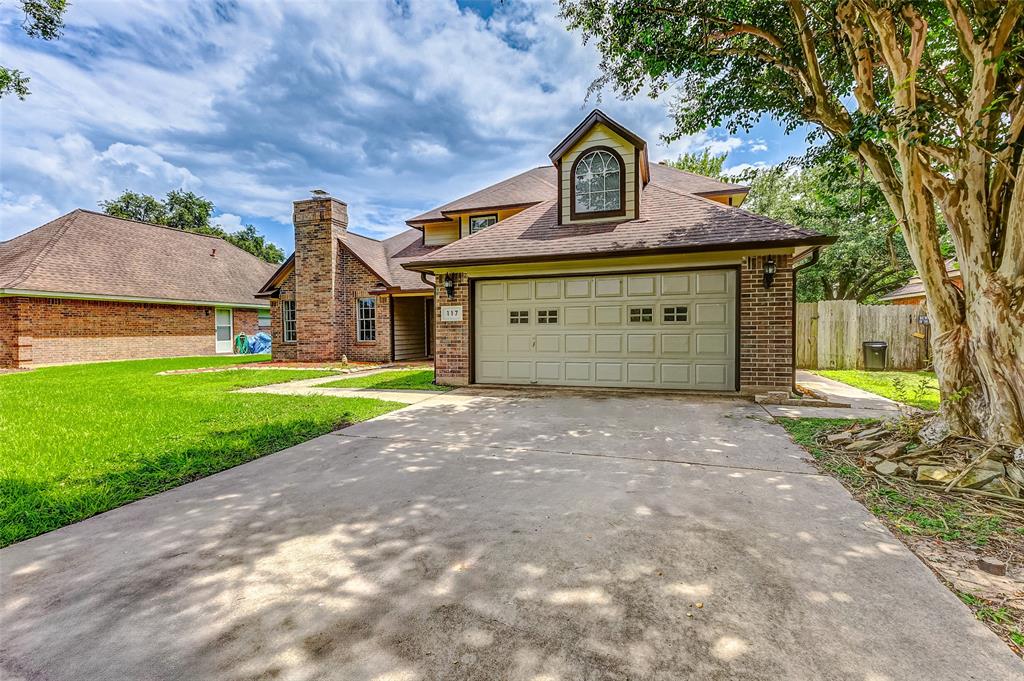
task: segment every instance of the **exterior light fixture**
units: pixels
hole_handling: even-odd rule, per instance
[[[388,292],[388,287],[384,282],[378,281],[373,288],[372,288],[367,292],[371,295],[382,295]]]
[[[771,288],[777,271],[777,267],[773,256],[768,256],[763,267],[763,279],[764,287],[766,290]]]
[[[444,275],[444,288],[447,295],[450,298],[454,296],[455,284],[455,276],[450,273]]]

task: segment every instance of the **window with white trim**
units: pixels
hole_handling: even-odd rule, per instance
[[[374,298],[359,298],[357,305],[357,340],[361,342],[368,342],[376,340],[376,302]]]
[[[688,320],[688,307],[684,305],[685,306],[667,306],[663,308],[663,321],[666,323],[686,323]]]
[[[632,323],[648,323],[653,322],[653,307],[630,307],[629,312],[629,321]]]
[[[498,217],[495,213],[490,215],[474,216],[469,217],[469,230],[470,234],[473,234],[494,225],[498,221]]]
[[[295,300],[283,300],[281,303],[282,308],[283,342],[296,342],[297,338],[296,325]]]

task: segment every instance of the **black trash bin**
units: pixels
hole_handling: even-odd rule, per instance
[[[863,342],[864,362],[865,369],[870,370],[885,370],[887,365],[887,342],[881,341],[869,341]]]

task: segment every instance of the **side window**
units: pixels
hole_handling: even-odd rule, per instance
[[[262,329],[266,328],[271,326],[271,314],[269,310],[258,310],[258,327]]]
[[[678,306],[667,306],[663,308],[663,322],[668,323],[686,323],[688,320],[688,307],[684,305]]]
[[[362,342],[375,341],[376,337],[375,298],[359,298],[357,305],[357,340]]]
[[[283,338],[284,342],[296,342],[297,338],[295,312],[295,300],[285,300],[281,302],[282,312]]]
[[[491,215],[473,216],[469,217],[469,231],[471,235],[493,225],[498,221],[498,217],[495,213]]]
[[[551,310],[539,310],[537,313],[537,324],[554,324],[558,323],[558,309],[553,309]]]
[[[648,323],[653,322],[653,307],[642,306],[644,307],[629,307],[629,321],[632,323]]]
[[[509,312],[509,323],[513,325],[520,324],[528,324],[530,315],[528,310],[513,310]]]

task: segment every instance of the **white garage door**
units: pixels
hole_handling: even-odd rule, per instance
[[[474,283],[475,380],[479,383],[643,387],[706,390],[735,390],[736,327],[735,270],[710,270],[532,279],[484,280]]]

